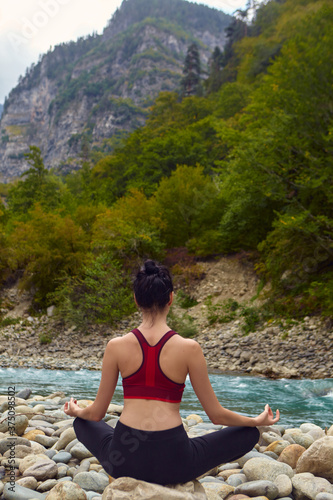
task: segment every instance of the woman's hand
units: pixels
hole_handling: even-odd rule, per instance
[[[66,402],[63,409],[66,414],[70,416],[75,417],[79,416],[78,413],[82,410],[77,404],[77,400],[72,397],[71,397],[69,402]]]
[[[276,414],[275,418],[273,412],[268,404],[266,404],[265,409],[261,414],[256,417],[254,417],[255,425],[258,426],[267,426],[272,425],[278,421],[280,417],[280,414],[278,409],[276,410]]]

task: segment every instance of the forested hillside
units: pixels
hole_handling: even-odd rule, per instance
[[[333,8],[331,2],[323,0],[272,0],[258,8],[252,23],[236,18],[228,29],[228,43],[225,52],[215,50],[201,94],[182,97],[173,92],[161,92],[151,108],[145,125],[133,132],[108,155],[96,154],[87,147],[81,157],[81,170],[63,177],[57,176],[45,168],[39,149],[32,145],[28,158],[31,167],[20,181],[2,191],[7,200],[1,211],[1,254],[0,267],[3,280],[20,276],[20,287],[34,291],[36,309],[55,303],[64,317],[76,322],[113,321],[130,311],[132,300],[129,288],[131,270],[145,257],[167,259],[176,277],[181,272],[188,284],[199,273],[196,259],[245,251],[254,264],[265,290],[266,303],[256,314],[265,318],[279,316],[298,317],[315,314],[331,317],[333,312],[333,208],[332,163],[333,101],[331,56],[333,48]]]
[[[179,91],[187,48],[194,42],[198,45],[203,71],[207,66],[207,62],[216,45],[223,49],[225,42],[225,30],[232,17],[214,9],[181,0],[125,0],[110,21],[102,35],[93,34],[68,43],[61,44],[40,57],[39,62],[29,68],[5,101],[4,112],[0,124],[0,180],[7,181],[19,176],[28,168],[24,155],[29,149],[30,144],[37,145],[41,149],[46,167],[68,172],[80,168],[80,155],[86,146],[104,152],[112,151],[115,143],[134,129],[144,124],[149,108],[160,91]]]

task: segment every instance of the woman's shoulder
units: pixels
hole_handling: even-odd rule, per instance
[[[109,340],[107,346],[108,347],[116,348],[117,346],[121,346],[120,347],[131,342],[135,341],[135,337],[133,336],[132,332],[128,332],[127,334],[121,335],[116,336]]]
[[[174,338],[186,349],[192,352],[192,351],[201,350],[200,344],[194,339],[182,337],[180,334],[177,334]]]

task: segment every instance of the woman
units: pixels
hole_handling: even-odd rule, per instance
[[[82,410],[72,398],[64,407],[65,414],[76,417],[74,427],[77,437],[98,459],[106,471],[113,477],[127,476],[164,485],[182,483],[192,480],[218,465],[237,459],[253,448],[260,436],[256,426],[271,425],[279,420],[278,409],[275,418],[269,406],[259,415],[253,418],[241,415],[222,407],[218,401],[210,383],[205,360],[200,345],[192,339],[184,339],[167,326],[167,316],[173,300],[173,285],[168,269],[148,259],[137,275],[134,284],[135,301],[142,312],[142,322],[138,329],[108,342],[103,359],[101,382],[94,402]],[[187,375],[200,402],[211,421],[215,424],[229,426],[218,431],[194,438],[188,438],[179,413],[180,403]],[[124,408],[114,430],[102,420],[115,391],[119,373],[123,378]]]

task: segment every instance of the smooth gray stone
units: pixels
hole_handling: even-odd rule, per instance
[[[73,480],[76,483],[82,488],[89,491],[94,491],[98,493],[103,493],[104,489],[109,485],[109,481],[107,477],[94,471],[88,472],[83,472],[76,474]]]
[[[12,488],[10,483],[6,483],[3,494],[5,500],[29,500],[33,499],[44,500],[47,494],[45,493],[40,493],[25,487],[15,484]]]
[[[70,453],[71,453],[73,457],[80,459],[78,460],[83,460],[86,458],[92,457],[93,456],[91,452],[80,442],[78,442],[71,448]]]
[[[47,449],[49,450],[45,450],[44,454],[46,455],[51,459],[53,459],[54,455],[56,455],[56,450],[52,449]]]
[[[60,453],[55,454],[52,458],[56,463],[62,463],[67,464],[72,457],[71,453],[63,451],[58,452]]]
[[[235,469],[239,469],[239,465],[238,462],[232,462],[234,463],[229,463],[225,464],[220,467],[219,468],[220,471],[231,470]]]
[[[233,494],[242,494],[247,495],[251,497],[262,496],[266,496],[270,500],[275,500],[278,496],[279,492],[277,486],[273,482],[265,480],[258,480],[244,483],[236,487]]]
[[[76,438],[74,439],[67,444],[64,451],[66,452],[70,452],[73,447],[77,444],[79,443],[78,439]]]
[[[48,428],[48,427],[52,429],[57,430],[58,428],[58,426],[54,425],[55,424],[49,422],[46,420],[35,419],[32,417],[29,422],[29,426],[31,427],[35,427],[40,426]]]
[[[223,478],[211,476],[207,476],[198,480],[200,481],[198,482],[203,483],[209,483],[207,482],[214,483],[219,483],[224,482]]]
[[[236,487],[248,481],[245,475],[246,474],[236,474],[238,473],[230,475],[226,481],[227,484],[231,486]]]
[[[63,477],[59,479],[58,478],[58,482],[68,481],[72,481],[72,477],[68,476],[64,476],[66,477]]]
[[[73,474],[73,478],[78,474],[82,472],[88,472],[90,467],[90,462],[87,460],[83,460],[80,464],[78,468],[74,470]]]
[[[244,456],[239,458],[237,461],[238,464],[242,467],[243,467],[245,463],[249,460],[253,458],[264,458],[268,460],[273,460],[272,458],[267,455],[260,453],[256,450],[252,450],[244,455]]]
[[[94,500],[92,499],[102,498],[102,495],[97,494],[95,491],[87,491],[85,492],[87,496],[87,500]]]
[[[29,388],[25,388],[21,390],[16,394],[16,397],[24,399],[28,399],[32,391],[33,390]]]

